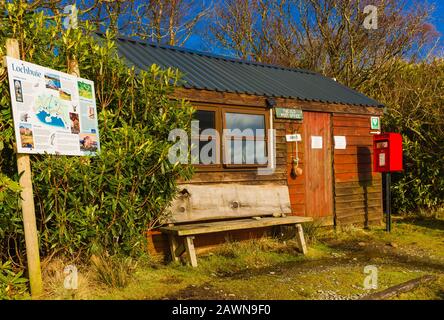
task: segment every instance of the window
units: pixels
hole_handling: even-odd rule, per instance
[[[215,145],[217,142],[216,114],[216,111],[212,110],[197,110],[194,115],[195,120],[199,120],[199,125],[198,136],[192,136],[193,141],[198,141],[198,149],[193,149],[197,147],[193,145],[192,151],[192,155],[199,157],[199,164],[210,165],[214,165],[218,163],[217,156],[217,145]],[[204,151],[208,150],[208,152]]]
[[[196,112],[194,118],[199,121],[199,130],[194,130],[193,142],[194,152],[193,158],[199,157],[199,163],[198,167],[203,170],[208,169],[237,168],[254,167],[267,165],[267,143],[268,113],[265,109],[218,107],[199,107]]]
[[[265,121],[265,115],[225,112],[224,122],[225,122],[223,138],[224,154],[224,163],[228,166],[235,165],[261,165],[266,164],[266,147],[265,138],[266,134]]]

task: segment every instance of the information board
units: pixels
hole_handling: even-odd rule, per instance
[[[88,155],[93,155],[100,150],[100,146],[96,104],[95,99],[94,82],[34,64],[6,56],[10,86],[11,99],[18,153],[73,155],[79,156]]]

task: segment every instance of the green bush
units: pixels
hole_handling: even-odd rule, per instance
[[[415,64],[402,61],[396,62],[398,71],[387,75],[387,79],[368,91],[387,106],[387,111],[383,119],[384,131],[400,132],[403,137],[404,161],[404,172],[394,174],[393,179],[392,192],[393,204],[396,211],[401,212],[417,211],[423,209],[435,209],[444,205],[444,93],[444,62],[441,58],[434,61]]]
[[[99,39],[94,34],[94,30],[87,22],[75,30],[64,31],[61,27],[61,19],[46,16],[42,13],[32,12],[26,3],[0,4],[0,10],[2,27],[0,31],[0,54],[4,54],[4,45],[7,37],[13,37],[19,40],[22,59],[66,72],[69,59],[77,58],[81,76],[93,80],[95,84],[99,123],[101,152],[97,157],[79,157],[40,155],[31,156],[36,213],[40,240],[41,253],[43,257],[58,253],[74,258],[80,257],[87,258],[92,254],[106,252],[112,255],[118,254],[133,255],[145,250],[146,231],[169,213],[167,208],[176,191],[176,182],[179,178],[188,179],[192,173],[192,168],[178,164],[171,164],[168,160],[168,151],[173,142],[167,141],[170,130],[177,128],[189,130],[193,109],[188,102],[169,98],[180,79],[179,72],[171,69],[163,70],[154,64],[150,70],[136,72],[135,68],[129,68],[117,57],[115,45],[110,34]],[[24,245],[23,230],[17,194],[9,190],[8,201],[0,201],[0,259],[13,258],[17,264],[24,265]],[[7,179],[8,184],[18,181],[8,82],[4,70],[0,70],[0,170]]]
[[[0,260],[0,300],[8,300],[21,299],[27,297],[27,284],[28,280],[22,276],[23,272],[22,271],[16,272],[12,271],[11,262],[2,263]]]
[[[17,252],[16,249],[19,244],[23,235],[23,223],[21,217],[21,212],[19,212],[17,205],[19,198],[20,185],[15,181],[0,173],[0,248],[0,260],[7,257],[7,253],[15,256]]]

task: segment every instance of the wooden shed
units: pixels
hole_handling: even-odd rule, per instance
[[[205,128],[212,128],[218,131],[224,141],[224,130],[247,123],[265,130],[264,144],[269,145],[268,129],[276,129],[275,148],[263,147],[268,157],[272,152],[275,171],[271,174],[259,174],[258,169],[262,164],[254,163],[197,165],[196,172],[191,181],[181,181],[184,192],[192,196],[185,199],[178,199],[173,205],[173,219],[178,222],[206,219],[217,219],[221,216],[252,216],[263,211],[278,211],[284,214],[313,217],[328,225],[355,224],[363,226],[382,221],[382,190],[380,174],[372,172],[372,135],[379,131],[375,126],[383,110],[380,103],[315,72],[257,63],[203,53],[181,48],[145,43],[120,37],[117,42],[119,54],[131,65],[146,70],[154,63],[161,66],[178,68],[184,75],[185,85],[177,89],[173,98],[184,98],[190,101],[197,110],[196,117]],[[244,231],[229,234],[210,235],[197,241],[197,246],[217,243],[227,238],[247,238],[257,235],[257,231]],[[223,155],[231,147],[231,154],[241,153],[244,158],[251,151],[236,149],[229,143],[221,143],[216,152]],[[161,248],[164,238],[153,236],[154,247]],[[295,158],[303,174],[295,175]]]

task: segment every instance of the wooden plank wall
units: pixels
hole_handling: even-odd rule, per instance
[[[377,173],[372,173],[372,143],[373,139],[370,126],[370,116],[345,114],[333,114],[333,135],[346,136],[347,146],[345,150],[334,149],[334,200],[336,215],[336,225],[347,224],[355,224],[364,226],[381,222],[382,218],[382,195],[381,174]]]
[[[295,178],[291,177],[292,164],[293,159],[296,155],[296,142],[287,143],[285,139],[285,134],[290,134],[299,133],[303,138],[304,136],[303,125],[301,121],[289,120],[275,119],[276,134],[280,142],[285,146],[286,156],[277,164],[284,163],[286,175],[286,179],[288,187],[292,211],[292,215],[304,216],[306,215],[305,208],[305,161],[304,157],[305,143],[305,139],[298,143],[298,147],[299,167],[303,170],[303,174]]]
[[[198,253],[201,253],[214,248],[223,243],[247,240],[258,239],[271,236],[280,229],[272,227],[265,228],[258,228],[254,229],[238,230],[227,232],[220,232],[208,234],[197,235],[194,241],[195,247]],[[157,255],[164,256],[165,258],[169,257],[169,245],[167,236],[158,231],[153,231],[147,232],[148,246],[148,252],[152,255]]]
[[[286,185],[286,177],[285,166],[278,164],[276,170],[272,175],[257,175],[257,169],[246,169],[238,170],[234,169],[222,171],[201,171],[197,170],[190,181],[179,181],[179,183],[200,184],[225,183],[234,183],[255,185],[268,184],[270,183],[282,185]],[[277,146],[278,148],[282,146]]]
[[[382,115],[382,108],[330,104],[279,98],[275,99],[280,107],[301,108],[305,111],[327,112],[332,114],[332,127],[333,135],[345,135],[347,139],[347,150],[333,150],[334,182],[334,204],[336,212],[335,222],[339,225],[352,224],[364,225],[378,223],[382,220],[382,195],[381,174],[372,174],[372,137],[370,133],[370,115]],[[277,169],[274,175],[266,176],[258,176],[256,170],[204,171],[197,172],[193,177],[191,182],[196,184],[219,183],[263,184],[272,183],[288,185],[293,214],[305,216],[305,184],[304,141],[299,143],[299,150],[300,166],[303,170],[303,175],[294,179],[290,177],[292,156],[292,144],[285,141],[285,134],[300,133],[304,136],[302,123],[298,121],[274,119],[274,127],[277,133],[276,146],[277,152],[276,157]],[[222,106],[227,105],[261,107],[265,106],[265,98],[244,94],[224,93],[204,90],[186,89],[177,89],[174,98],[184,98],[196,105]],[[196,247],[206,249],[229,240],[237,240],[257,238],[270,233],[270,229],[258,230],[241,230],[234,232],[213,234],[196,237]],[[167,238],[155,230],[148,233],[149,251],[153,254],[169,254]]]
[[[267,97],[238,93],[219,92],[199,89],[177,88],[171,98],[188,100],[196,105],[200,104],[217,105],[217,104],[224,105],[242,106],[263,107],[266,105],[265,101]],[[372,107],[352,105],[348,105],[300,100],[289,98],[275,98],[277,106],[293,108],[294,107],[301,108],[308,111],[329,112],[352,114],[382,115],[384,109],[377,107]]]
[[[286,163],[285,159],[287,154],[285,136],[285,131],[284,122],[280,121],[275,121],[274,126],[277,135],[276,140],[276,169],[274,173],[270,175],[258,175],[256,168],[220,170],[200,170],[198,168],[190,181],[185,182],[190,184],[201,184],[224,183],[234,183],[254,185],[269,184],[287,185],[287,180]],[[182,184],[186,181],[178,181]]]

